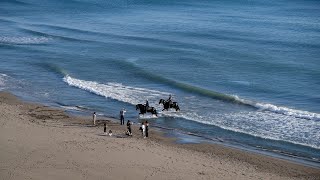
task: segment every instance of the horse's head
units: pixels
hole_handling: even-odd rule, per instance
[[[136,110],[140,109],[139,108],[139,104],[136,105]]]
[[[163,103],[163,99],[160,99],[159,102],[159,104]]]
[[[151,113],[156,115],[157,117],[157,112],[155,108],[153,106],[152,109]]]
[[[179,105],[176,105],[175,109],[176,111],[180,111]]]

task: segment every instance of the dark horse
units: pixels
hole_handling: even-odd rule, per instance
[[[136,110],[138,110],[139,108],[140,112],[139,114],[144,114],[148,112],[152,113],[150,114],[155,114],[157,117],[157,112],[155,108],[153,107],[148,107],[148,108],[147,110],[146,105],[142,104],[137,104],[136,106]]]
[[[165,108],[161,111],[166,110],[170,109],[168,108],[173,108],[177,111],[181,110],[180,109],[179,106],[177,102],[172,102],[170,105],[169,101],[163,100],[165,99],[160,99],[159,104],[163,104],[163,108]]]

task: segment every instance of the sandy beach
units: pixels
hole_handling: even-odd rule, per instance
[[[225,147],[220,145],[204,144],[175,144],[173,139],[166,138],[158,131],[151,128],[149,138],[143,139],[137,125],[133,126],[133,137],[125,136],[126,126],[122,126],[111,118],[97,117],[97,125],[93,127],[91,117],[76,117],[66,114],[63,110],[36,104],[23,102],[9,93],[0,92],[0,179],[15,179],[107,179],[148,179],[152,180],[163,179],[191,179],[314,179],[320,179],[320,169],[309,167],[284,160]],[[111,137],[103,134],[103,122],[107,122],[107,130],[112,129],[113,133]]]

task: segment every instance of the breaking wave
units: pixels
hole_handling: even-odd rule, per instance
[[[293,109],[287,107],[283,107],[267,103],[257,102],[252,101],[239,98],[238,96],[234,96],[236,100],[242,102],[242,103],[250,105],[262,111],[269,111],[274,113],[281,114],[289,116],[292,116],[296,118],[306,119],[310,120],[319,121],[320,119],[320,114],[306,111]]]
[[[6,78],[9,77],[5,74],[0,74],[0,90],[3,90],[5,87],[6,82],[5,84],[6,81]]]
[[[134,105],[141,103],[141,100],[149,99],[150,100],[157,100],[164,96],[168,96],[170,94],[169,93],[153,90],[142,88],[127,86],[124,85],[120,83],[111,83],[111,82],[103,84],[93,81],[80,80],[80,79],[73,78],[68,75],[66,75],[63,79],[68,85],[82,89],[93,93],[104,97],[109,98],[128,103]]]

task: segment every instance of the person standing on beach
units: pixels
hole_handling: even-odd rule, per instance
[[[122,108],[122,110],[120,112],[120,119],[121,123],[120,121],[121,125],[124,125],[124,116],[125,112],[126,112],[124,108]]]
[[[104,133],[107,134],[106,131],[106,127],[107,129],[106,121],[104,124]]]
[[[145,137],[148,137],[149,124],[147,120],[146,122],[145,127],[146,131],[145,132]]]
[[[131,126],[132,124],[130,120],[128,120],[127,123],[128,135],[131,136],[132,136],[132,131]]]
[[[96,112],[94,112],[93,115],[93,125],[96,125]]]
[[[143,139],[144,138],[146,138],[146,129],[145,122],[143,122],[141,126],[142,132]]]

